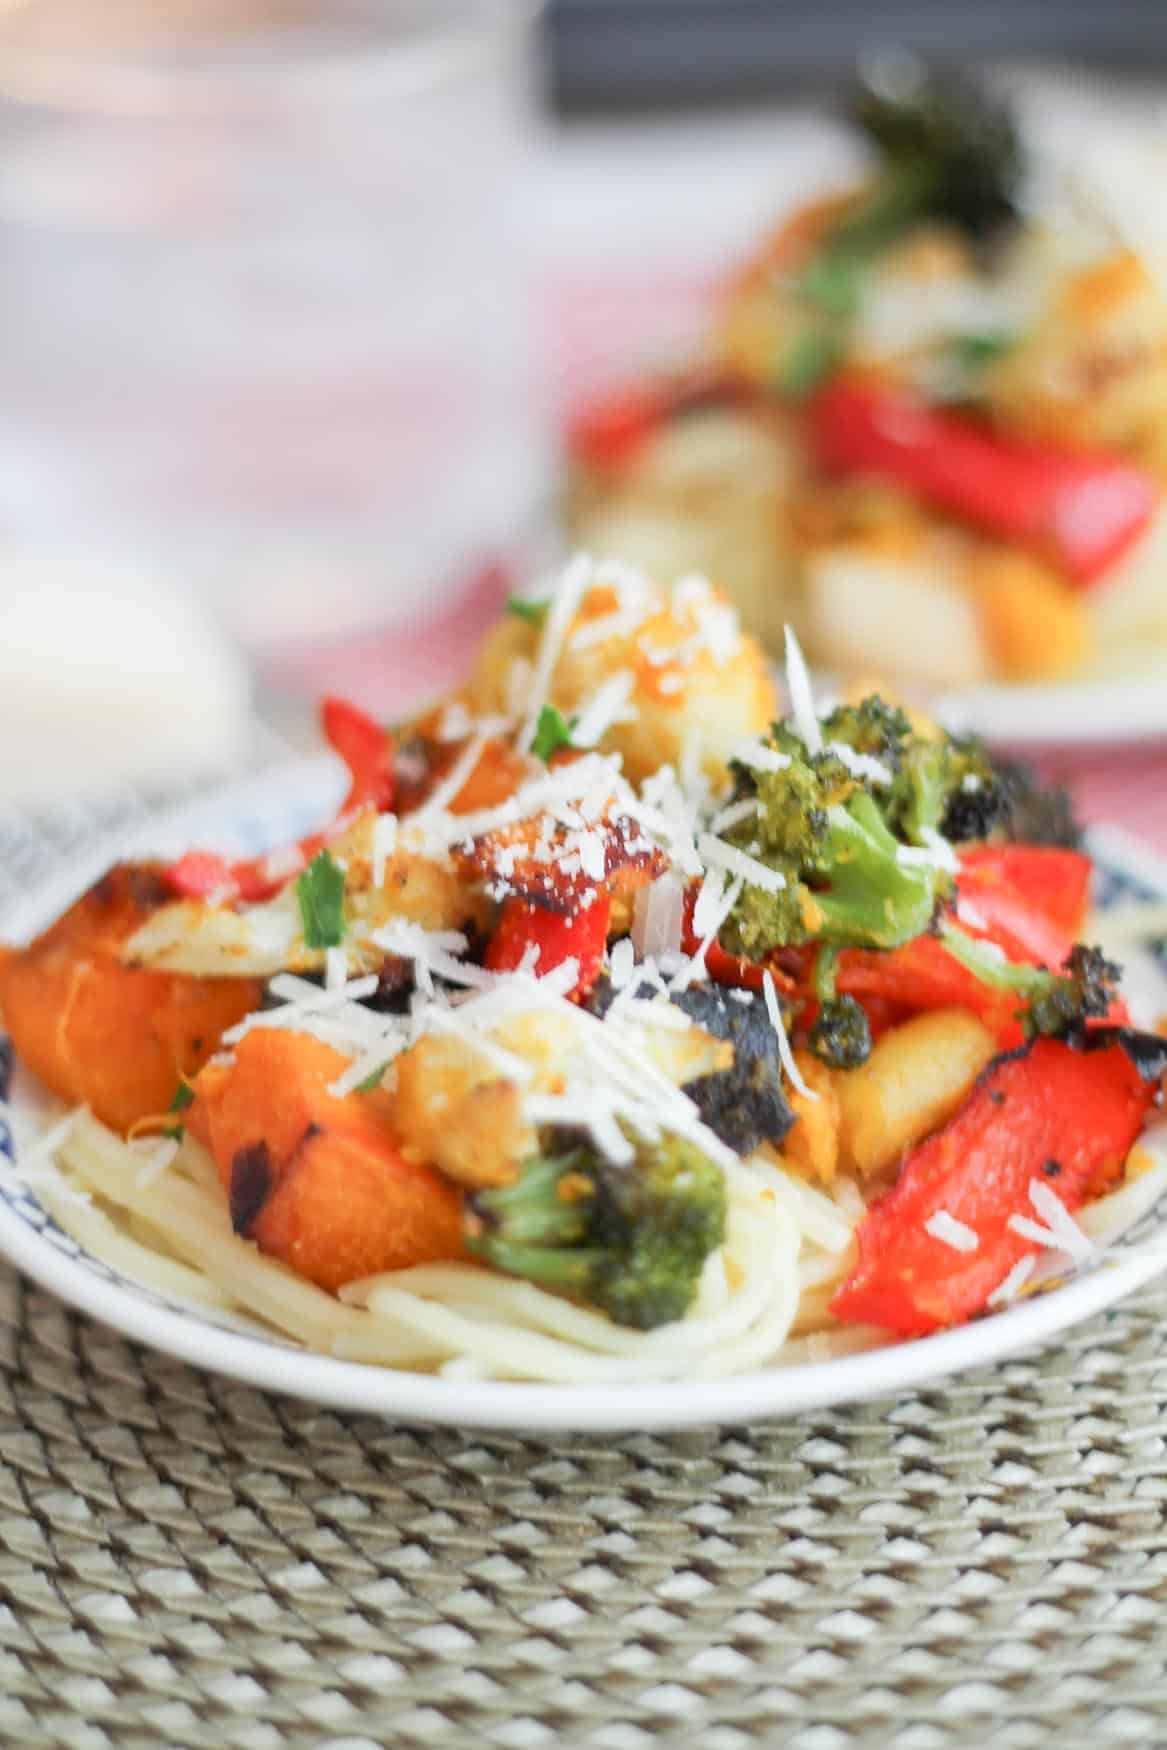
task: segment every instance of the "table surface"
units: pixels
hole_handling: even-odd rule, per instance
[[[337,1750],[393,1745],[645,1750],[653,1740],[714,1750],[775,1743],[807,1750],[943,1750],[989,1740],[995,1749],[1167,1742],[1167,1668],[1161,1632],[1167,1582],[1167,1287],[1154,1287],[1040,1352],[913,1394],[746,1428],[628,1439],[469,1434],[404,1426],[265,1395],[145,1350],[64,1307],[0,1264],[0,1743],[69,1746],[330,1746]],[[0,818],[0,909],[95,835],[142,818],[148,805],[128,792],[94,809]]]

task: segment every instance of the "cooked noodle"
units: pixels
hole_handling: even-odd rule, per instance
[[[835,1325],[828,1304],[853,1263],[853,1232],[865,1206],[856,1182],[841,1176],[828,1195],[760,1155],[727,1171],[728,1213],[726,1243],[707,1262],[693,1308],[685,1319],[642,1333],[555,1294],[476,1265],[455,1262],[417,1266],[353,1282],[335,1296],[313,1286],[233,1232],[218,1175],[208,1156],[188,1138],[166,1169],[144,1177],[141,1154],[83,1111],[59,1132],[56,1161],[32,1166],[29,1178],[57,1223],[112,1268],[208,1318],[279,1335],[335,1358],[471,1379],[508,1379],[560,1383],[621,1383],[720,1377],[766,1366],[798,1365],[863,1351],[890,1340],[872,1327]],[[1151,1132],[1140,1143],[1142,1169],[1077,1216],[1082,1228],[1098,1244],[1108,1243],[1147,1217],[1167,1190],[1164,1134]]]

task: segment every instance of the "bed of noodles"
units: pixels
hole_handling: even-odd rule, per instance
[[[870,1327],[836,1324],[827,1305],[854,1258],[854,1232],[865,1204],[855,1181],[840,1176],[827,1194],[761,1155],[727,1170],[728,1214],[726,1243],[708,1259],[692,1309],[684,1319],[646,1333],[625,1329],[599,1314],[519,1280],[470,1264],[427,1265],[371,1277],[331,1295],[303,1280],[232,1231],[225,1196],[210,1158],[189,1138],[181,1144],[126,1144],[84,1111],[76,1111],[31,1148],[18,1167],[59,1225],[117,1272],[216,1322],[271,1332],[336,1358],[460,1377],[572,1384],[710,1378],[854,1353],[892,1340]],[[1167,1129],[1138,1145],[1123,1184],[1079,1214],[1077,1223],[1101,1259],[1101,1249],[1139,1223],[1167,1191]],[[1064,1253],[1040,1253],[1026,1292],[1063,1278],[1072,1265]]]

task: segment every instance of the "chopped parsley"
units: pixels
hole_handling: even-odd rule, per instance
[[[508,613],[536,627],[542,626],[550,605],[549,598],[527,598],[515,595],[508,596],[506,605]]]
[[[851,252],[840,251],[834,254],[826,253],[811,260],[798,278],[797,287],[803,299],[831,317],[841,320],[852,318],[858,310],[862,287],[862,263]]]
[[[189,1108],[193,1103],[195,1097],[194,1090],[188,1082],[181,1080],[167,1109],[169,1113],[179,1113]],[[162,1132],[163,1137],[180,1141],[184,1135],[185,1127],[181,1122],[165,1127]]]
[[[801,335],[782,359],[779,371],[779,386],[783,393],[797,399],[810,393],[841,364],[845,348],[841,334],[833,329],[815,329]]]
[[[311,949],[324,949],[339,946],[345,934],[344,901],[344,874],[336,860],[325,850],[321,850],[298,878],[296,889],[302,920],[305,944]]]
[[[545,704],[541,710],[531,744],[531,751],[546,763],[557,750],[572,745],[572,732],[575,720],[568,721],[555,705]]]
[[[1015,336],[1002,332],[985,332],[981,333],[968,333],[954,337],[950,343],[951,352],[958,366],[968,372],[974,372],[989,366],[1010,350],[1015,343]]]

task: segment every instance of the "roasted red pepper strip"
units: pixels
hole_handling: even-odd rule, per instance
[[[533,970],[541,978],[571,958],[578,963],[577,981],[570,994],[571,1000],[580,1001],[588,994],[599,975],[606,947],[611,917],[611,898],[604,892],[568,916],[512,896],[503,902],[484,962],[491,971],[515,971],[522,963],[527,950],[534,945],[539,951]]]
[[[671,400],[665,391],[637,387],[618,391],[605,400],[582,407],[570,419],[566,434],[569,453],[578,461],[597,467],[610,467],[627,458],[667,416]]]
[[[992,931],[999,920],[1002,929],[1016,935],[1019,945],[1029,942],[1034,925],[1021,919],[1040,919],[1052,926],[1068,945],[1080,936],[1088,905],[1092,866],[1090,858],[1081,852],[1055,847],[1017,845],[963,847],[959,853],[958,893],[986,918]],[[1034,949],[1022,948],[1028,957],[1042,959],[1043,951],[1034,937]]]
[[[350,789],[332,828],[307,836],[296,845],[258,858],[231,863],[216,853],[196,851],[185,854],[163,872],[166,880],[179,897],[201,899],[215,895],[221,902],[264,900],[280,890],[335,833],[339,824],[369,805],[381,813],[393,806],[395,741],[381,726],[354,705],[337,698],[325,698],[321,708],[322,727],[328,743],[350,768]]]
[[[793,993],[797,985],[787,972],[772,962],[757,962],[746,956],[735,955],[721,947],[720,942],[712,941],[705,952],[705,966],[711,980],[724,986],[759,991],[763,988],[763,973],[769,969],[777,989]],[[686,954],[695,955],[703,944],[693,927],[693,914],[699,887],[695,885],[686,890],[682,922],[682,948]]]
[[[927,501],[999,537],[1034,546],[1073,581],[1084,586],[1099,580],[1148,525],[1160,495],[1150,476],[1129,463],[1105,453],[1072,450],[999,434],[966,417],[932,408],[914,397],[865,378],[843,376],[832,379],[808,404],[808,427],[817,459],[829,472],[871,474],[902,486]]]
[[[874,997],[914,1012],[942,1007],[964,1007],[979,1016],[1004,1045],[1014,1043],[1021,1037],[1015,1018],[1020,999],[985,986],[947,951],[937,938],[924,935],[892,951],[846,950],[840,955],[836,970],[836,987],[839,993],[856,996],[862,1003]]]
[[[988,1297],[1036,1243],[1008,1226],[1012,1215],[1043,1221],[1029,1194],[1032,1181],[1048,1185],[1070,1212],[1116,1177],[1142,1127],[1153,1094],[1120,1045],[1084,1052],[1059,1041],[1041,1040],[1022,1053],[994,1060],[952,1121],[908,1155],[895,1188],[871,1205],[858,1229],[859,1264],[830,1306],[836,1318],[873,1324],[905,1336],[924,1334],[965,1320],[985,1307]],[[947,1215],[976,1235],[976,1249],[962,1250],[928,1232],[927,1224],[936,1215]]]

